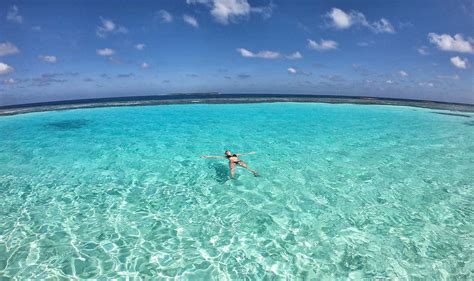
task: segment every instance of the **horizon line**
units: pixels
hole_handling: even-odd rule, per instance
[[[289,94],[267,93],[231,93],[209,92],[179,92],[177,93],[173,93],[149,95],[125,96],[99,97],[95,98],[71,99],[55,100],[40,102],[24,103],[5,105],[0,105],[0,110],[6,109],[10,109],[54,105],[81,104],[97,102],[123,102],[135,100],[159,100],[163,97],[173,97],[170,99],[176,99],[197,98],[201,98],[205,97],[210,98],[223,98],[227,97],[242,98],[247,97],[269,97],[292,98],[296,98],[300,97],[305,98],[330,98],[353,99],[369,99],[385,101],[399,101],[442,104],[449,105],[474,106],[474,103],[449,102],[444,101],[404,98],[386,97],[370,96],[348,95],[334,95],[328,94],[324,95],[312,94]]]

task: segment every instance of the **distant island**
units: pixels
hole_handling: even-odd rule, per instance
[[[408,106],[436,109],[469,112],[474,112],[474,105],[468,104],[406,99],[386,98],[359,96],[310,95],[254,94],[222,94],[218,92],[211,92],[207,93],[175,93],[163,95],[133,96],[102,98],[69,100],[2,106],[0,106],[0,116],[36,112],[86,108],[125,106],[138,106],[157,105],[180,104],[194,104],[198,103],[205,104],[261,103],[278,102],[297,102],[330,103],[339,104],[343,103],[354,104],[379,105]]]

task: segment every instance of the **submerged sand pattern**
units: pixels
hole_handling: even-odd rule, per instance
[[[474,127],[465,125],[471,117],[433,114],[431,110],[405,107],[282,103],[272,104],[185,105],[107,108],[25,114],[0,118],[0,131],[4,133],[0,142],[0,277],[23,279],[149,278],[154,277],[202,280],[285,278],[294,279],[398,278],[403,279],[472,279],[473,204]],[[201,159],[199,155],[223,153],[226,148],[238,152],[258,151],[256,155],[243,158],[262,175],[258,178],[239,168],[235,180],[229,180],[226,161]]]

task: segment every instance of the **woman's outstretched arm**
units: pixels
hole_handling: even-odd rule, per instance
[[[201,158],[225,158],[225,156],[201,156]]]
[[[242,156],[256,154],[256,152],[248,152],[250,153],[236,154],[238,156]]]

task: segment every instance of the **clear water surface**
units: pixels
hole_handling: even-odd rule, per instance
[[[33,279],[55,278],[144,279],[155,277],[185,280],[265,279],[318,280],[377,278],[422,279],[472,279],[474,270],[473,251],[474,115],[461,116],[437,114],[435,110],[406,107],[279,103],[275,104],[219,105],[182,105],[88,109],[27,114],[0,118],[0,278]],[[202,154],[221,155],[226,148],[237,153],[257,151],[255,155],[241,158],[262,175],[257,178],[243,169],[237,169],[237,178],[230,181],[226,159],[201,159]]]

